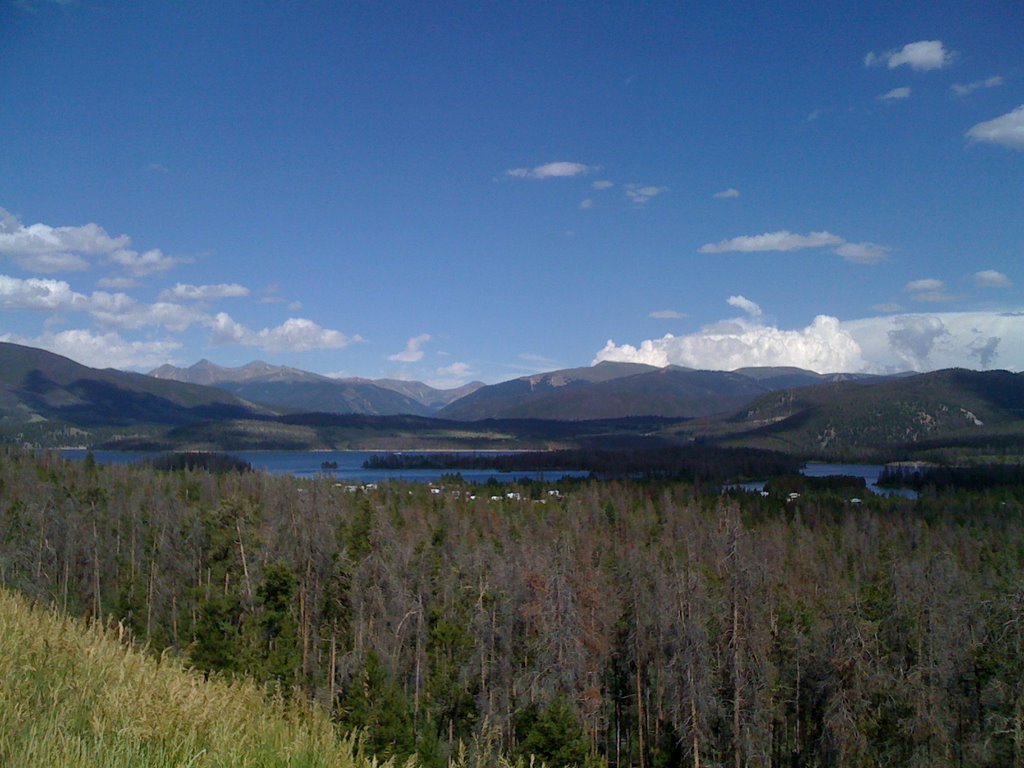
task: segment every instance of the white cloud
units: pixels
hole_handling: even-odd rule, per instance
[[[1004,115],[975,125],[967,131],[966,136],[972,140],[998,144],[1016,149],[1024,149],[1024,104]]]
[[[636,184],[627,184],[625,190],[625,194],[634,203],[638,205],[643,205],[653,198],[665,192],[669,191],[667,187],[663,187],[647,185],[643,186]]]
[[[868,242],[856,243],[846,242],[835,249],[836,253],[848,261],[865,264],[874,264],[886,259],[890,250],[887,246],[880,245]]]
[[[981,89],[987,89],[997,87],[1003,85],[1004,79],[1000,76],[993,76],[986,79],[964,84],[952,84],[951,89],[955,95],[963,97]]]
[[[750,366],[790,365],[820,372],[862,372],[889,373],[906,370],[931,370],[950,367],[989,367],[995,364],[1015,371],[1024,368],[1024,311],[1016,312],[932,313],[879,316],[841,322],[834,317],[818,316],[807,328],[787,330],[746,319],[725,321],[702,328],[697,333],[642,341],[639,345],[607,343],[592,362],[607,360],[645,363],[660,366],[675,364],[699,369],[728,370]]]
[[[797,330],[785,330],[743,319],[728,321],[705,327],[696,333],[683,336],[666,335],[660,339],[643,341],[640,346],[618,345],[611,341],[597,354],[594,363],[605,360],[643,363],[659,366],[672,364],[701,369],[730,370],[750,366],[794,366],[820,372],[863,370],[866,366],[857,344],[840,326],[837,318],[820,315],[808,327]]]
[[[741,295],[729,296],[726,303],[745,312],[753,318],[759,318],[762,314],[762,309],[757,303],[752,301]]]
[[[807,235],[798,235],[785,230],[752,236],[742,236],[714,243],[705,244],[699,250],[703,253],[783,251],[788,251],[844,244],[845,240],[826,231],[812,232]]]
[[[126,236],[111,237],[98,225],[91,223],[76,227],[54,227],[40,223],[24,226],[17,217],[0,208],[0,256],[6,256],[28,271],[49,273],[63,271],[76,271],[88,268],[89,263],[86,257],[107,254],[128,246],[131,240]]]
[[[1024,312],[946,312],[942,313],[913,314],[868,318],[843,323],[843,327],[856,339],[873,369],[880,372],[910,369],[919,371],[955,367],[998,366],[1017,371],[1024,369]]]
[[[890,247],[868,242],[853,243],[827,231],[811,232],[805,236],[784,230],[757,235],[736,237],[715,243],[708,243],[700,247],[699,252],[704,253],[749,252],[786,252],[812,248],[835,246],[835,252],[848,261],[863,264],[874,264],[887,258]]]
[[[189,263],[190,259],[183,257],[173,257],[166,255],[159,249],[151,249],[142,253],[129,249],[119,249],[106,256],[106,262],[123,268],[132,274],[138,276],[143,276],[168,270],[181,263]]]
[[[584,210],[592,208],[594,203],[592,199],[588,198],[580,202],[579,208]]]
[[[107,328],[136,329],[153,326],[177,332],[181,332],[196,324],[207,324],[211,321],[209,315],[187,306],[171,302],[157,302],[150,304],[138,302],[124,294],[107,294],[99,292],[93,294],[90,300],[90,312],[99,324]]]
[[[976,286],[982,288],[1005,288],[1012,287],[1013,284],[1009,277],[1002,273],[995,270],[983,270],[973,274],[973,279]]]
[[[311,320],[300,318],[290,318],[277,327],[254,331],[235,321],[228,315],[222,312],[211,318],[210,322],[213,332],[212,341],[217,344],[236,344],[256,347],[269,352],[300,352],[323,349],[339,349],[363,340],[358,336],[350,337],[340,331],[323,328]]]
[[[864,57],[865,66],[873,66],[885,63],[890,70],[907,64],[913,70],[923,72],[942,68],[950,64],[953,58],[953,54],[945,48],[942,42],[937,40],[913,42],[905,45],[900,49],[877,54],[870,52]]]
[[[596,190],[605,190],[613,187],[614,183],[609,180],[595,180],[591,185],[592,188]]]
[[[24,226],[17,217],[0,208],[0,256],[6,256],[27,271],[48,273],[85,270],[89,267],[92,259],[98,258],[105,263],[117,265],[138,276],[164,271],[189,259],[167,256],[156,248],[140,253],[130,247],[131,241],[127,235],[111,236],[101,227],[93,223],[77,226],[55,227],[40,223]]]
[[[67,282],[58,280],[33,278],[23,279],[0,275],[0,307],[7,309],[21,309],[51,311],[75,311],[85,309],[90,301],[82,294],[75,292]]]
[[[894,100],[901,100],[908,99],[911,95],[911,88],[905,86],[903,87],[897,87],[878,97],[881,100],[885,100],[889,101]]]
[[[90,367],[144,370],[149,370],[168,361],[183,346],[174,340],[127,341],[116,333],[95,334],[85,329],[73,329],[29,339],[3,335],[1,339],[48,350]]]
[[[421,360],[424,356],[423,345],[430,341],[432,338],[430,334],[421,334],[409,339],[404,350],[395,354],[389,355],[388,360],[396,362],[416,362]]]
[[[88,296],[74,291],[66,281],[34,278],[22,279],[0,275],[0,307],[12,309],[49,311],[54,313],[67,312],[88,312],[100,324],[109,328],[136,329],[148,326],[158,326],[177,331],[185,330],[193,324],[208,321],[208,316],[178,304],[163,302],[152,304],[141,303],[123,293],[95,292]]]
[[[572,177],[586,174],[595,168],[581,163],[560,161],[549,163],[531,168],[517,168],[506,170],[506,175],[516,178],[539,179]]]
[[[163,300],[196,301],[205,301],[223,298],[244,297],[250,295],[250,290],[242,285],[233,284],[196,285],[177,283],[173,288],[163,291],[160,296]]]
[[[649,313],[649,317],[656,319],[682,319],[687,317],[687,314],[674,310],[657,310]]]
[[[740,197],[740,192],[734,188],[730,187],[726,189],[718,192],[713,195],[714,198],[719,199],[731,199]]]

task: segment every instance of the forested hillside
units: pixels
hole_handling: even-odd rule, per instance
[[[543,486],[517,486],[521,499],[455,485],[433,494],[428,487],[396,484],[357,493],[325,480],[101,466],[6,449],[0,455],[0,576],[4,584],[75,615],[117,617],[155,652],[172,647],[199,668],[296,687],[346,726],[367,726],[369,748],[381,756],[418,754],[425,765],[441,765],[463,742],[473,754],[540,755],[552,764],[800,766],[901,765],[1013,766],[1024,762],[1024,532],[1021,489],[907,500],[872,498],[856,506],[826,493],[791,500],[755,495],[700,495],[686,484],[584,483],[553,495]]]

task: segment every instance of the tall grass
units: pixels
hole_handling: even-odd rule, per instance
[[[268,701],[261,688],[249,682],[209,681],[172,660],[151,658],[119,642],[116,631],[84,623],[29,604],[23,599],[0,589],[0,765],[33,768],[93,767],[129,768],[270,766],[368,768],[377,764],[361,753],[357,739],[338,735],[324,713],[299,701]]]

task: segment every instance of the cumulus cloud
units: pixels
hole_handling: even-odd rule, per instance
[[[181,304],[159,301],[151,304],[138,302],[124,294],[108,294],[97,291],[90,299],[90,312],[99,324],[105,328],[130,329],[139,329],[147,327],[162,327],[170,331],[181,332],[196,324],[207,324],[211,321],[207,314]]]
[[[859,344],[871,370],[877,372],[892,372],[902,370],[922,371],[953,367],[999,366],[1018,371],[1024,368],[1024,312],[943,312],[939,313],[893,315],[884,317],[874,317],[844,322],[842,326]]]
[[[1024,104],[1008,113],[988,121],[976,124],[966,132],[967,138],[973,141],[987,142],[1001,145],[1015,149],[1024,149]]]
[[[128,341],[115,332],[98,334],[82,329],[74,329],[55,333],[47,333],[37,338],[24,338],[7,335],[0,336],[4,340],[44,349],[69,358],[89,367],[148,370],[167,362],[183,346],[176,340],[166,340]]]
[[[969,354],[977,359],[979,364],[983,368],[989,368],[998,355],[997,350],[999,345],[1002,340],[995,336],[984,338],[980,337],[967,346]]]
[[[719,199],[731,199],[740,197],[740,193],[737,189],[730,187],[726,189],[718,192],[713,195],[714,198]]]
[[[741,295],[729,296],[726,303],[743,311],[753,318],[759,318],[762,314],[762,309],[757,303],[752,301]]]
[[[1013,284],[1009,277],[1002,273],[995,270],[983,270],[973,274],[973,279],[976,286],[982,288],[1005,288],[1012,287]]]
[[[111,237],[98,225],[91,223],[80,226],[54,227],[41,223],[26,226],[14,215],[0,207],[0,255],[11,259],[27,271],[48,273],[88,269],[89,263],[86,257],[108,254],[127,247],[131,240],[125,235]]]
[[[592,208],[594,203],[592,199],[587,198],[579,203],[579,208],[584,210]]]
[[[632,202],[638,205],[644,205],[655,197],[665,192],[669,191],[667,187],[633,184],[628,184],[625,188],[625,194]]]
[[[131,249],[118,249],[108,255],[105,259],[106,263],[118,266],[137,276],[143,276],[166,271],[181,263],[188,263],[190,259],[183,257],[174,257],[166,255],[159,249],[153,249],[140,253]]]
[[[837,318],[820,315],[805,329],[785,330],[740,318],[705,327],[696,333],[683,336],[666,335],[660,339],[643,341],[639,346],[617,345],[611,340],[597,353],[594,363],[605,360],[644,363],[663,367],[672,364],[701,369],[732,370],[749,366],[794,366],[821,372],[864,370],[866,366],[856,342],[841,329]]]
[[[999,87],[1005,82],[1001,76],[993,76],[985,79],[965,84],[952,84],[951,89],[955,95],[962,97],[966,96],[978,90]]]
[[[595,169],[593,166],[575,162],[557,161],[530,168],[523,167],[506,170],[506,175],[516,178],[533,179],[542,179],[572,177],[586,174]]]
[[[937,340],[949,336],[949,332],[940,318],[933,316],[903,316],[894,321],[895,325],[887,334],[891,348],[915,368],[923,367],[931,354]]]
[[[873,66],[886,64],[890,70],[905,65],[916,71],[924,72],[942,68],[952,63],[953,54],[945,48],[942,42],[937,40],[921,41],[906,44],[901,49],[893,50],[879,54],[870,51],[864,58],[865,66]]]
[[[257,347],[268,352],[300,352],[325,349],[340,349],[362,340],[359,336],[350,337],[340,331],[323,328],[313,321],[302,318],[290,318],[278,326],[255,331],[235,321],[228,315],[222,312],[211,318],[210,325],[213,331],[212,342],[223,345],[232,344]]]
[[[688,316],[687,314],[674,310],[657,310],[649,313],[649,318],[660,319],[682,319]]]
[[[592,188],[596,190],[605,190],[613,187],[614,183],[609,180],[595,180],[591,185]]]
[[[789,251],[845,244],[845,240],[826,231],[812,232],[807,235],[795,234],[785,230],[750,236],[742,236],[703,245],[699,250],[703,253]]]
[[[41,223],[26,226],[15,216],[0,207],[0,255],[9,258],[27,271],[48,273],[86,270],[94,259],[118,266],[137,276],[165,271],[189,259],[167,256],[158,249],[152,249],[141,253],[131,248],[131,239],[126,235],[110,236],[103,228],[93,223],[77,226],[65,226],[55,227]]]
[[[897,87],[879,96],[878,98],[884,101],[901,100],[908,99],[911,95],[911,87]]]
[[[408,340],[405,348],[400,352],[388,356],[388,360],[396,362],[419,362],[424,356],[423,346],[432,339],[431,334],[421,334]]]
[[[224,298],[243,297],[250,295],[250,290],[242,285],[235,284],[194,285],[178,283],[173,288],[163,291],[160,296],[165,300],[192,301],[206,301]]]
[[[700,329],[694,334],[641,341],[638,345],[608,343],[595,355],[594,363],[606,360],[644,363],[659,366],[672,364],[701,369],[734,370],[741,367],[790,365],[820,372],[859,372],[890,373],[909,370],[922,371],[950,367],[989,367],[997,364],[1012,370],[1024,369],[1024,312],[977,312],[886,315],[841,322],[833,317],[820,315],[806,328],[783,329],[750,319],[726,320]]]
[[[67,282],[58,280],[33,278],[23,279],[0,275],[0,307],[7,309],[20,309],[50,311],[74,311],[86,309],[90,300],[85,295],[75,292]]]
[[[174,331],[182,331],[194,324],[204,322],[208,319],[207,315],[176,303],[162,302],[151,304],[139,302],[124,293],[112,293],[97,291],[87,295],[74,291],[68,283],[60,280],[35,278],[23,279],[0,275],[0,307],[10,309],[47,311],[53,313],[88,312],[99,324],[107,328],[137,329],[149,326],[162,327]]]

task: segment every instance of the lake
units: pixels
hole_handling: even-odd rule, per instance
[[[545,481],[556,481],[563,477],[586,478],[590,472],[577,470],[521,471],[507,472],[479,469],[365,469],[362,464],[372,456],[398,452],[376,451],[233,451],[228,454],[249,463],[254,469],[274,475],[289,475],[308,478],[322,476],[354,483],[380,482],[386,480],[400,480],[414,482],[436,482],[443,476],[458,472],[468,482],[483,483],[493,478],[503,482],[510,482],[523,478]],[[150,452],[112,451],[94,450],[92,454],[97,462],[108,464],[137,463],[160,454]],[[84,449],[63,449],[60,454],[69,459],[82,459],[88,451]],[[479,452],[444,452],[449,455],[480,456]],[[324,469],[323,463],[336,463],[338,468]],[[409,451],[405,455],[428,455],[421,452]]]

